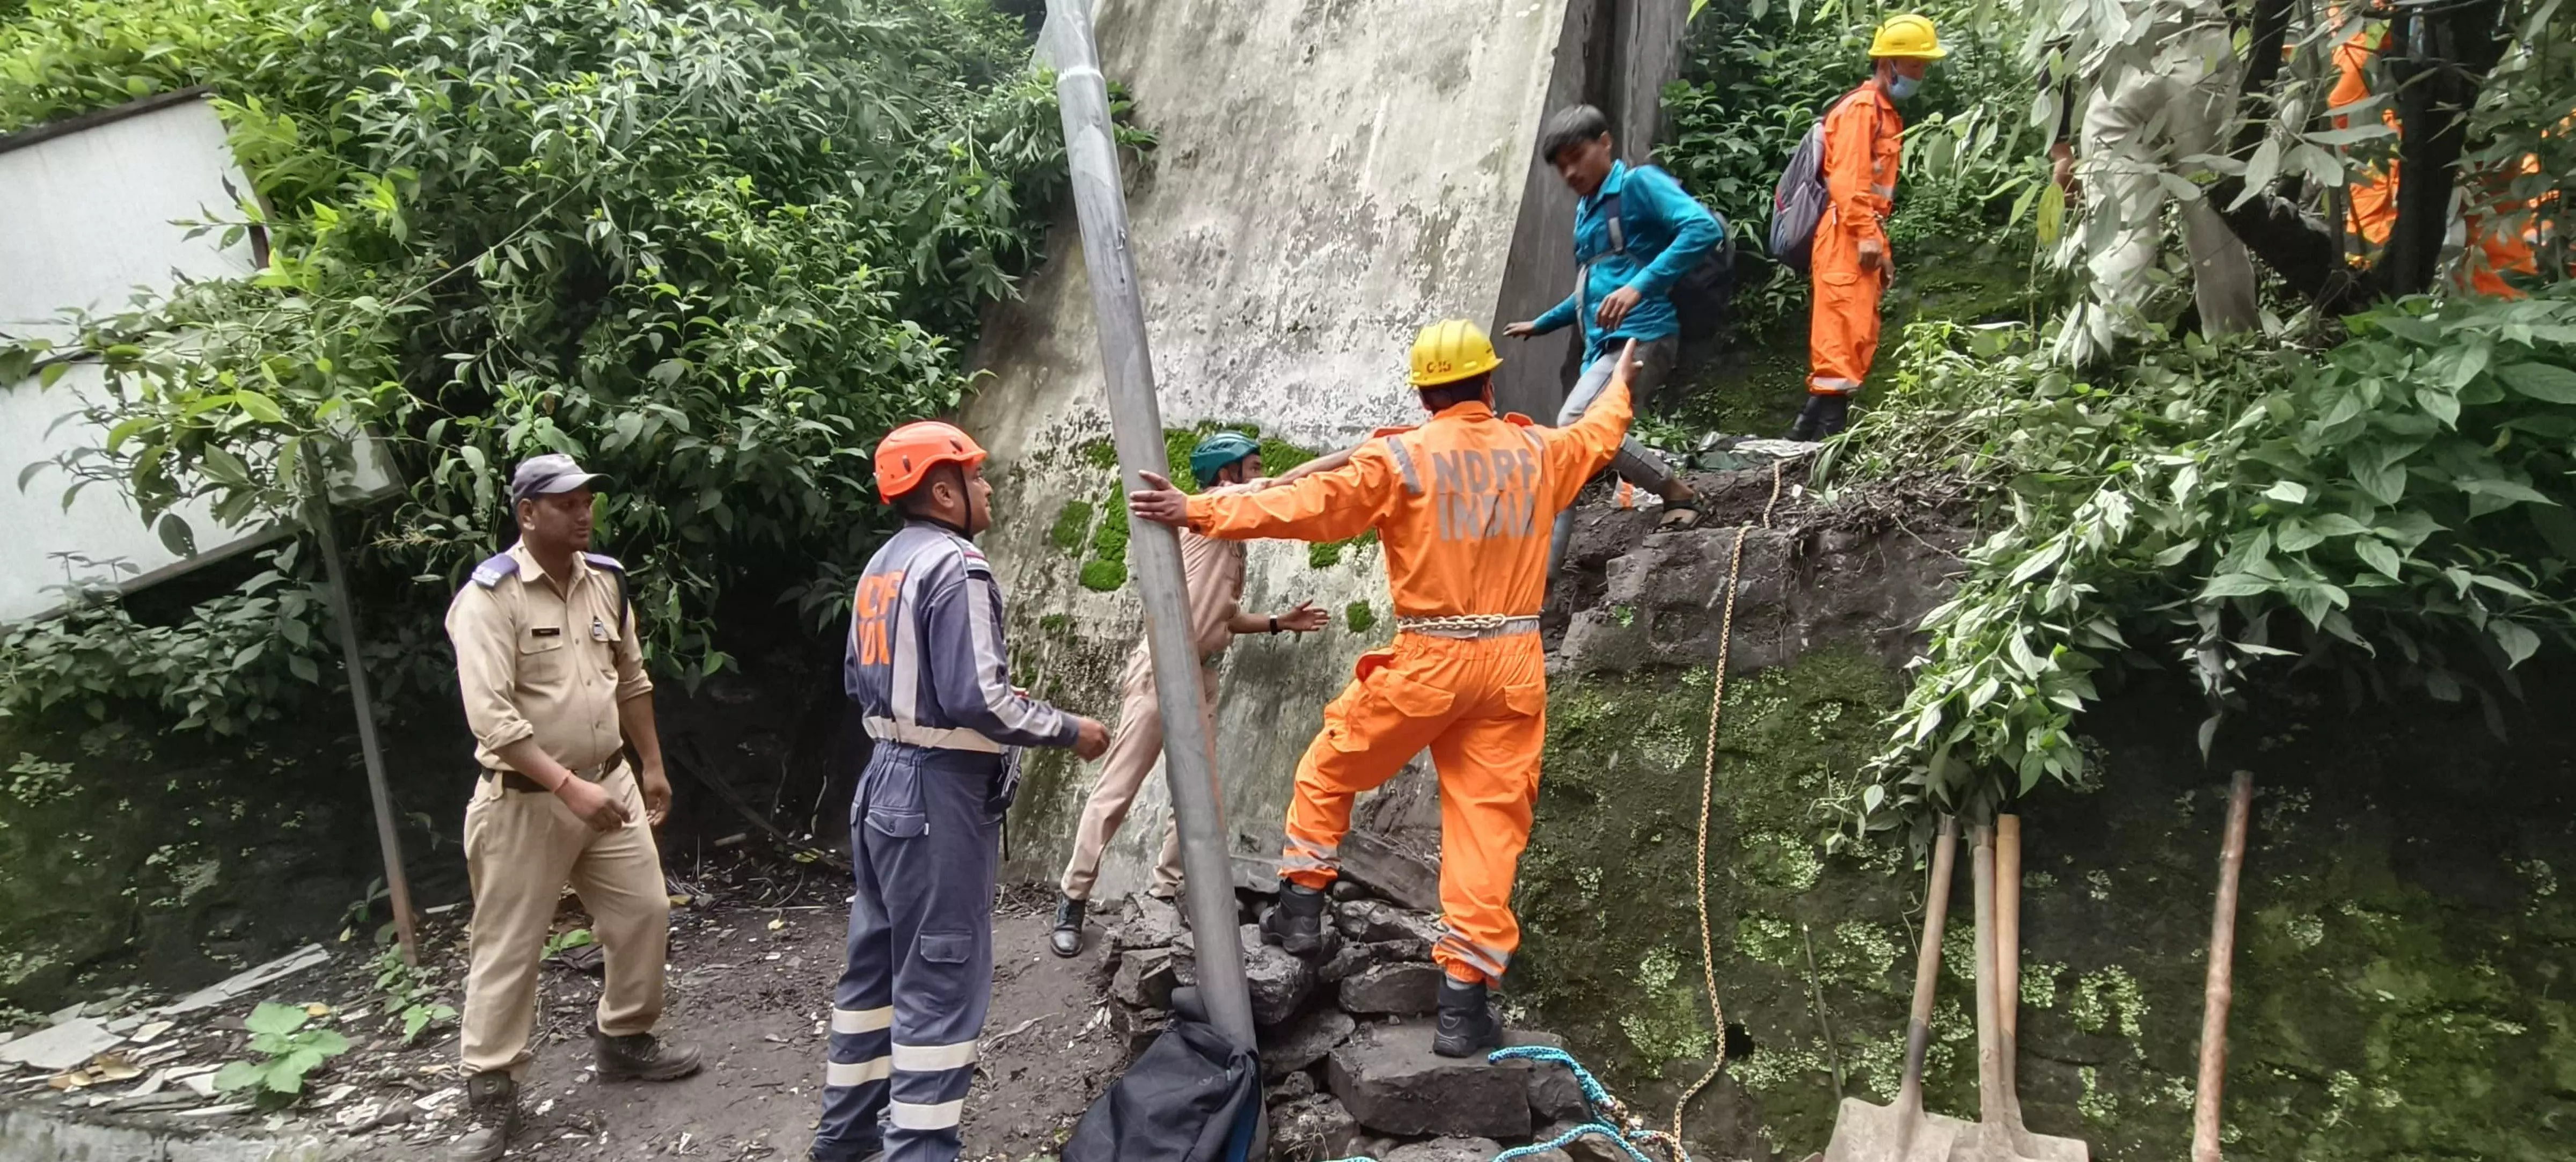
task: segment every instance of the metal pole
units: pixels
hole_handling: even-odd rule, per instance
[[[418,965],[419,955],[410,900],[390,796],[360,652],[355,610],[336,543],[323,473],[312,473],[314,492],[309,522],[318,540],[339,635],[373,808],[388,892],[400,948],[406,964]]]
[[[1109,112],[1086,0],[1047,0],[1046,53],[1055,67],[1070,173],[1099,333],[1115,444],[1126,480],[1141,488],[1139,472],[1170,474],[1149,353]],[[1179,837],[1198,963],[1198,984],[1214,1024],[1241,1047],[1256,1045],[1239,935],[1232,878],[1206,720],[1197,712],[1164,713],[1165,766]],[[1196,708],[1202,704],[1200,667],[1189,625],[1184,578],[1175,529],[1131,517],[1130,567],[1142,596],[1159,701],[1163,706]]]

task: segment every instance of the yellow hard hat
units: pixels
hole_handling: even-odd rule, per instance
[[[1900,14],[1889,18],[1877,29],[1869,54],[1873,58],[1907,58],[1934,60],[1947,56],[1947,50],[1940,46],[1934,23],[1927,17],[1915,14]]]
[[[1489,372],[1502,364],[1486,333],[1474,323],[1463,319],[1448,319],[1419,330],[1411,352],[1410,383],[1417,388],[1435,387]]]

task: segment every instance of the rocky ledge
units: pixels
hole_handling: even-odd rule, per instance
[[[1366,1157],[1388,1162],[1484,1162],[1509,1146],[1547,1141],[1589,1116],[1573,1073],[1557,1064],[1442,1058],[1431,1051],[1439,973],[1429,954],[1439,929],[1435,916],[1385,900],[1347,879],[1330,906],[1326,949],[1311,961],[1263,943],[1255,922],[1240,927],[1258,1032],[1263,1086],[1270,1117],[1269,1158],[1283,1162]],[[1195,983],[1197,960],[1193,935],[1172,902],[1138,894],[1117,915],[1096,948],[1112,1026],[1126,1036],[1132,1056],[1167,1027],[1173,988]],[[1596,1137],[1535,1157],[1543,1162],[1624,1158]],[[1560,1045],[1546,1033],[1515,1029],[1506,1034],[1509,1045]],[[1239,920],[1252,921],[1269,901],[1247,887]]]

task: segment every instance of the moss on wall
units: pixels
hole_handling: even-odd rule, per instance
[[[2248,716],[2282,726],[2241,744],[2261,788],[2241,918],[2226,1110],[2230,1154],[2301,1159],[2559,1158],[2576,1108],[2576,1012],[2564,995],[2576,916],[2561,882],[2576,856],[2576,816],[2562,771],[2576,730],[2527,714],[2506,745],[2487,736],[2472,715],[2324,715],[2310,704]],[[1729,1078],[1695,1108],[1692,1131],[1727,1156],[1804,1155],[1825,1145],[1841,1093],[1885,1102],[1897,1086],[1923,873],[1895,843],[1827,854],[1808,806],[1830,781],[1851,778],[1900,687],[1897,676],[1868,657],[1825,649],[1789,667],[1731,680],[1720,743],[1707,882],[1718,986],[1728,1016]],[[2188,1143],[2208,918],[2228,755],[2212,771],[2195,754],[2191,699],[2160,690],[2129,695],[2087,719],[2110,768],[2099,793],[2046,793],[2026,808],[2021,1096],[2034,1129],[2087,1138],[2097,1159],[2170,1159]],[[1547,773],[1517,901],[1526,934],[1511,993],[1631,1100],[1660,1116],[1717,1042],[1702,986],[1691,871],[1710,676],[1694,671],[1560,681],[1552,697]],[[1954,892],[1926,1091],[1932,1109],[1974,1116],[1970,867],[1964,850]]]

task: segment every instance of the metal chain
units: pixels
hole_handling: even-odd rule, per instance
[[[1511,622],[1518,620],[1536,620],[1534,615],[1519,616],[1496,614],[1402,616],[1397,619],[1400,629],[1419,632],[1464,631],[1483,631],[1503,628]]]
[[[1716,1055],[1711,1067],[1677,1099],[1672,1118],[1671,1140],[1677,1150],[1683,1140],[1683,1117],[1691,1101],[1721,1073],[1727,1061],[1725,1021],[1714,977],[1713,945],[1706,888],[1709,826],[1712,810],[1716,745],[1726,681],[1732,629],[1745,543],[1754,527],[1749,523],[1739,526],[1732,550],[1719,649],[1714,671],[1704,755],[1703,786],[1697,834],[1697,867],[1694,884],[1702,951],[1704,981],[1711,1009]],[[1771,494],[1763,512],[1762,526],[1769,529],[1782,487],[1783,460],[1774,460]]]

